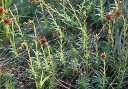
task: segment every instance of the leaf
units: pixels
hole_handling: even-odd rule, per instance
[[[42,81],[42,78],[40,82],[40,84],[42,88],[44,84],[49,78],[49,76],[45,77]]]
[[[111,48],[107,42],[103,41],[99,43],[99,50],[100,48],[103,52],[103,50],[107,52],[109,52],[110,48]]]

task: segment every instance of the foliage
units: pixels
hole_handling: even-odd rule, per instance
[[[1,55],[0,62],[0,70],[5,71],[0,76],[0,86],[4,87],[7,89],[23,88],[28,89],[113,89],[128,89],[127,83],[128,61],[127,62],[128,46],[128,28],[127,24],[128,16],[127,10],[128,2],[127,0],[72,0],[1,0],[0,4],[2,8],[3,6],[5,11],[0,14],[2,19],[0,23],[0,47],[2,51],[0,51]],[[6,74],[7,66],[11,72]],[[5,49],[9,49],[10,51],[4,52]],[[6,54],[11,53],[11,56]],[[6,59],[10,59],[9,61]],[[7,21],[4,20],[7,19]]]

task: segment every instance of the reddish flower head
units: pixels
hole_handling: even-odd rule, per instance
[[[47,41],[45,37],[40,40],[40,44],[45,45],[47,44]]]
[[[102,30],[107,33],[108,33],[109,29],[109,27],[107,26]]]
[[[120,10],[117,10],[116,8],[115,13],[116,17],[120,17],[121,15],[121,14]]]
[[[113,14],[109,13],[105,15],[105,19],[108,21],[112,20],[112,15]]]
[[[7,18],[5,18],[4,21],[5,24],[10,24],[11,23],[11,19]]]
[[[4,8],[0,6],[0,13],[1,15],[4,11]]]
[[[29,0],[29,3],[33,4],[37,1],[34,0]]]

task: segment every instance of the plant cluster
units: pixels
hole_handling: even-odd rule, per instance
[[[128,76],[128,21],[128,0],[13,0],[1,0],[0,3],[0,67],[0,89],[64,89],[128,89],[127,75]]]

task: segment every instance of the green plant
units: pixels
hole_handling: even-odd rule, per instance
[[[77,82],[78,89],[89,89],[90,87],[89,83],[90,81],[89,76],[85,74],[84,74],[78,78],[76,82]]]
[[[101,1],[103,0],[98,0],[98,2],[94,0],[57,0],[59,1],[53,0],[22,0],[18,1],[16,0],[12,1],[2,0],[0,2],[2,6],[0,10],[2,21],[0,24],[0,42],[4,42],[7,43],[8,48],[12,54],[10,55],[15,63],[10,70],[15,69],[20,74],[20,70],[16,69],[25,66],[24,72],[25,70],[27,76],[33,80],[33,85],[31,85],[32,81],[30,79],[27,83],[23,81],[24,83],[24,88],[29,89],[28,85],[29,85],[37,89],[60,89],[64,88],[73,89],[71,88],[80,89],[88,89],[92,88],[99,89],[110,89],[114,88],[119,89],[123,89],[127,88],[127,58],[128,60],[127,53],[128,55],[127,46],[128,37],[127,32],[127,13],[126,8],[128,4],[127,0],[122,1],[118,0],[109,0]],[[15,89],[14,80],[10,80],[6,77],[2,78],[8,81],[4,82],[7,89]],[[5,45],[0,44],[3,51]],[[3,8],[8,11],[8,13],[4,12]],[[11,20],[6,17],[10,16]],[[19,77],[15,76],[14,78]]]

